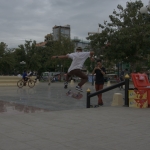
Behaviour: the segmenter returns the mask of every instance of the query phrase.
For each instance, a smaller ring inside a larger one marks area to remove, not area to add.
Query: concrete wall
[[[17,86],[17,82],[21,79],[22,79],[22,77],[14,76],[0,76],[0,86]],[[37,78],[33,76],[32,79],[33,79]]]

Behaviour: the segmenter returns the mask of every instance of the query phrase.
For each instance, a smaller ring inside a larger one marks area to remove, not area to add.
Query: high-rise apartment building
[[[56,24],[53,28],[53,40],[60,40],[61,36],[65,36],[64,37],[70,38],[70,25],[60,26],[56,26]]]
[[[43,47],[45,46],[47,42],[52,41],[56,41],[60,40],[61,36],[63,36],[67,38],[71,39],[71,35],[70,34],[71,30],[70,25],[60,26],[56,26],[56,25],[51,29],[53,30],[52,33],[50,33],[46,35],[45,34],[44,42],[41,42],[36,44],[37,46],[41,46]],[[77,38],[79,37],[73,37],[75,38],[71,40],[74,42],[75,46],[74,52],[75,51],[76,51],[77,46],[78,47],[82,47],[83,51],[85,51],[89,49],[89,43],[88,41],[84,41],[80,39]]]

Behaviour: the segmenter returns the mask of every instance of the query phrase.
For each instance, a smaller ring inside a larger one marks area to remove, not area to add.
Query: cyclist
[[[26,70],[24,70],[22,77],[24,81],[24,85],[26,85],[27,79],[28,81]]]

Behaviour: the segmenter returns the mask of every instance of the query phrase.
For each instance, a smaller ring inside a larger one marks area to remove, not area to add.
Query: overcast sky
[[[60,25],[62,26],[68,24],[71,26],[71,38],[77,37],[80,39],[85,40],[88,35],[88,32],[98,32],[98,23],[103,23],[104,19],[105,20],[109,21],[109,14],[110,16],[115,8],[117,11],[117,5],[120,4],[124,7],[126,7],[126,2],[130,0],[0,0],[0,42],[5,42],[8,46],[10,48],[18,47],[19,44],[24,44],[25,40],[35,40],[38,42],[44,41],[44,36],[52,32],[52,27],[56,25]],[[142,0],[142,1],[146,6],[149,0]],[[136,0],[131,0],[134,1]]]

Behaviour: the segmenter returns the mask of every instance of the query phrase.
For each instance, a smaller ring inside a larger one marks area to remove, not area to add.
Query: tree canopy
[[[25,41],[25,43],[17,46],[19,47],[15,49],[8,49],[6,43],[1,42],[0,45],[0,74],[15,74],[22,73],[25,68],[28,71],[38,71],[39,75],[40,74],[45,71],[55,71],[56,67],[59,71],[61,71],[60,68],[61,66],[62,71],[66,71],[70,63],[69,59],[65,61],[51,60],[51,57],[54,55],[64,55],[66,54],[74,51],[74,44],[70,39],[63,37],[62,36],[61,41],[52,41],[54,40],[47,42],[47,44],[43,47],[39,47],[36,45],[36,41],[31,41],[33,40],[27,41]],[[21,64],[22,61],[26,62],[26,64]],[[57,67],[59,64],[59,68]]]
[[[103,31],[99,34],[95,34],[87,38],[91,40],[91,45],[95,50],[97,54],[98,55],[102,54],[105,58],[106,59],[112,62],[125,62],[130,63],[133,70],[138,66],[142,66],[149,61],[148,56],[150,53],[150,18],[148,14],[144,15],[140,13],[140,9],[143,5],[143,3],[139,0],[140,1],[131,2],[131,1],[126,3],[126,8],[124,8],[120,5],[117,6],[118,11],[114,10],[112,15],[109,15],[110,21],[111,22],[105,21],[104,20],[104,24],[99,24],[99,26],[102,30]]]

